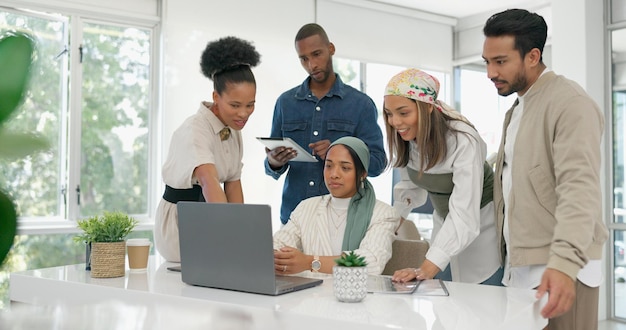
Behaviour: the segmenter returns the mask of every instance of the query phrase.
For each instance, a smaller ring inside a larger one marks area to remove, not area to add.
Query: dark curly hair
[[[214,89],[219,95],[223,92],[227,84],[232,83],[250,82],[256,85],[255,77],[250,69],[260,63],[260,55],[250,42],[232,36],[228,36],[208,43],[201,56],[200,66],[203,74],[214,82]]]

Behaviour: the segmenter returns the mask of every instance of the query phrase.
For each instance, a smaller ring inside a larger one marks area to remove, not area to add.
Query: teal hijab
[[[361,242],[365,235],[370,224],[376,200],[374,189],[370,182],[365,178],[362,185],[357,184],[357,193],[351,198],[347,214],[347,219],[342,246],[342,251],[351,251],[359,248]],[[348,136],[340,138],[335,141],[330,145],[329,149],[336,145],[343,145],[355,152],[366,171],[368,171],[370,159],[370,154],[369,149],[363,141],[357,138]]]

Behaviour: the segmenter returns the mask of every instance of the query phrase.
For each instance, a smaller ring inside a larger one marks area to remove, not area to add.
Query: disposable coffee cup
[[[147,271],[148,260],[151,243],[149,239],[139,238],[137,239],[128,239],[126,243],[130,272],[143,272]]]

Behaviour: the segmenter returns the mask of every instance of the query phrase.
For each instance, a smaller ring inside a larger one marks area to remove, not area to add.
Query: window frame
[[[154,216],[158,195],[156,187],[159,180],[156,162],[159,158],[160,124],[158,119],[161,113],[161,100],[160,96],[162,71],[161,66],[162,47],[161,32],[161,1],[155,0],[158,12],[157,16],[111,10],[95,11],[102,8],[90,8],[80,4],[61,3],[35,0],[27,3],[12,1],[0,1],[0,7],[4,11],[30,16],[60,19],[55,14],[61,15],[65,18],[69,37],[63,41],[71,48],[77,48],[82,39],[82,29],[85,23],[93,23],[136,28],[150,31],[150,73],[149,92],[148,137],[147,204],[147,212],[143,214],[130,214],[140,222],[135,230],[152,230],[154,222]],[[75,188],[80,181],[80,139],[82,98],[81,94],[82,78],[82,70],[77,56],[70,56],[69,60],[63,61],[64,80],[64,94],[61,106],[63,112],[59,125],[59,163],[60,183],[59,188],[66,187],[66,204],[60,190],[57,195],[59,214],[55,216],[19,216],[18,221],[18,235],[71,233],[78,232],[75,222],[79,217],[79,207]]]

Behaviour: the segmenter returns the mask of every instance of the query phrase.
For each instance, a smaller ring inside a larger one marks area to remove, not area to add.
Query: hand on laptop
[[[281,275],[296,274],[310,269],[311,261],[311,256],[306,255],[299,250],[295,248],[291,247],[283,247],[277,250],[274,250],[274,266],[276,274]]]

